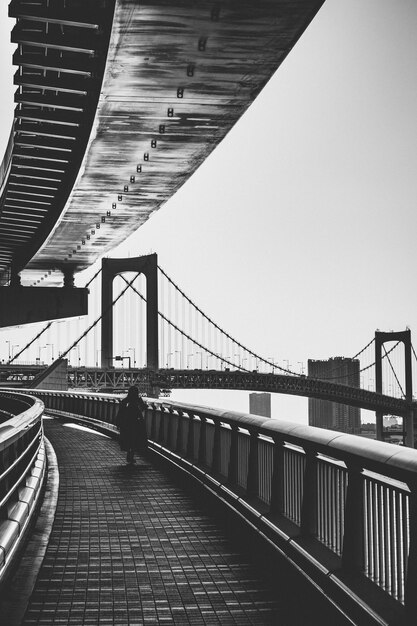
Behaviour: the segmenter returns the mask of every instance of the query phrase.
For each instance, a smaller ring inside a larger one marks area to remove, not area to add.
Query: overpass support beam
[[[38,287],[11,286],[7,287],[0,287],[0,327],[5,327],[64,318],[86,315],[88,311],[88,289],[84,288]]]

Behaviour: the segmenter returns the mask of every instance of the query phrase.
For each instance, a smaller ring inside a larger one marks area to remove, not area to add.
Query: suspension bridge
[[[84,287],[90,289],[92,302],[101,302],[101,311],[94,317],[92,305],[90,315],[76,320],[47,322],[22,348],[10,338],[8,345],[18,349],[0,369],[2,385],[45,386],[45,377],[65,361],[70,364],[65,373],[65,388],[109,391],[125,390],[134,383],[147,395],[169,395],[170,390],[183,388],[247,390],[289,394],[328,400],[375,411],[379,420],[386,414],[402,417],[409,431],[413,432],[413,415],[417,406],[412,398],[412,371],[417,365],[416,353],[411,342],[411,332],[389,333],[376,332],[375,337],[348,360],[360,362],[359,372],[342,373],[343,365],[335,361],[334,370],[323,380],[291,370],[279,364],[279,359],[264,357],[244,345],[225,330],[200,308],[158,264],[157,255],[126,259],[104,259],[103,266]],[[39,362],[42,350],[50,352],[49,368]],[[147,275],[137,272],[127,278],[122,269],[140,267]],[[409,434],[408,445],[413,445],[413,435]],[[388,340],[392,345],[387,351],[385,344]]]
[[[86,285],[75,287],[76,276],[141,225],[181,186],[229,131],[283,61],[322,5],[322,0],[239,2],[132,2],[125,0],[80,1],[12,0],[8,12],[14,19],[16,106],[10,139],[0,171],[0,327],[42,323],[27,340],[21,328],[9,329],[1,345],[0,392],[0,615],[5,624],[169,623],[300,624],[313,620],[342,626],[411,625],[416,623],[417,521],[417,468],[414,435],[416,408],[411,386],[417,361],[410,330],[378,331],[357,353],[340,358],[325,378],[313,377],[304,365],[296,372],[281,355],[263,356],[216,323],[158,264],[156,256],[107,260]],[[382,417],[386,414],[402,417],[406,448],[338,432],[170,401],[170,390],[178,388],[241,389],[284,393],[348,404],[376,412],[377,438],[383,439]],[[115,440],[119,392],[136,383],[147,396],[145,417],[149,449],[134,468],[126,468]],[[356,374],[346,375],[342,361],[357,362]]]

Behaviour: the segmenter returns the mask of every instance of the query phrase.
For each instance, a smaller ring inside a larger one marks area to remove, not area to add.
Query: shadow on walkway
[[[253,625],[306,626],[325,623],[323,619],[315,619],[309,609],[309,601],[301,588],[288,587],[287,583],[296,584],[288,571],[272,581],[269,570],[263,573],[230,535],[233,531],[217,512],[211,512],[205,497],[181,486],[178,479],[167,470],[142,457],[135,466],[127,466],[117,443],[111,439],[68,427],[58,420],[45,420],[45,431],[56,452],[59,469],[59,492],[55,518],[45,556],[22,623],[26,625],[118,625],[175,624],[179,626],[194,625]]]

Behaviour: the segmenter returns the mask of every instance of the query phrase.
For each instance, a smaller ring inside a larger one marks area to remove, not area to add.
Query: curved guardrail
[[[417,568],[417,451],[359,437],[283,421],[164,400],[148,399],[147,425],[151,449],[187,471],[252,524],[275,548],[308,576],[356,624],[415,624],[417,620],[417,598],[414,590]],[[35,394],[43,400],[48,411],[76,419],[95,428],[116,432],[115,423],[119,400],[117,396],[81,393],[36,391]]]
[[[43,438],[42,417],[44,406],[40,400],[28,395],[0,392],[0,564],[0,584],[4,582],[10,570],[11,565],[19,547],[21,546],[36,509],[45,475],[46,461]]]

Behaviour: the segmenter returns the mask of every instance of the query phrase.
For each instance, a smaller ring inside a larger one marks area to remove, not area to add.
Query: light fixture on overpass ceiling
[[[157,141],[154,139],[152,139],[151,142],[151,146],[152,148],[156,148],[157,146]]]
[[[164,124],[160,124],[159,128],[159,132],[160,134],[164,134],[165,132],[165,126]]]
[[[126,194],[129,190],[129,189],[128,185],[124,185],[124,191]]]
[[[211,11],[211,20],[215,22],[216,22],[219,20],[220,14],[220,7],[217,3],[216,5],[214,5]]]
[[[112,209],[116,209],[116,204],[114,201],[112,204]]]
[[[207,42],[207,37],[201,37],[198,42],[198,50],[201,51],[205,51]]]
[[[142,171],[142,165],[140,164],[138,164],[136,169],[137,173],[141,173]]]
[[[123,198],[122,195],[118,195],[118,201],[122,201]]]
[[[107,217],[110,217],[111,215],[111,211],[107,211],[106,214]]]
[[[169,107],[167,113],[168,117],[173,117],[174,115],[174,109],[171,107]]]
[[[131,175],[133,176],[130,176],[130,181],[131,183],[135,183],[135,176]]]
[[[104,223],[105,223],[106,219],[105,216],[102,216],[101,218],[101,222]]]
[[[184,96],[184,88],[180,87],[178,88],[177,89],[177,98],[182,99]]]
[[[144,153],[144,161],[149,161],[149,153],[145,152],[147,153]]]
[[[188,77],[192,77],[194,74],[194,66],[191,62],[187,67],[187,75]]]

